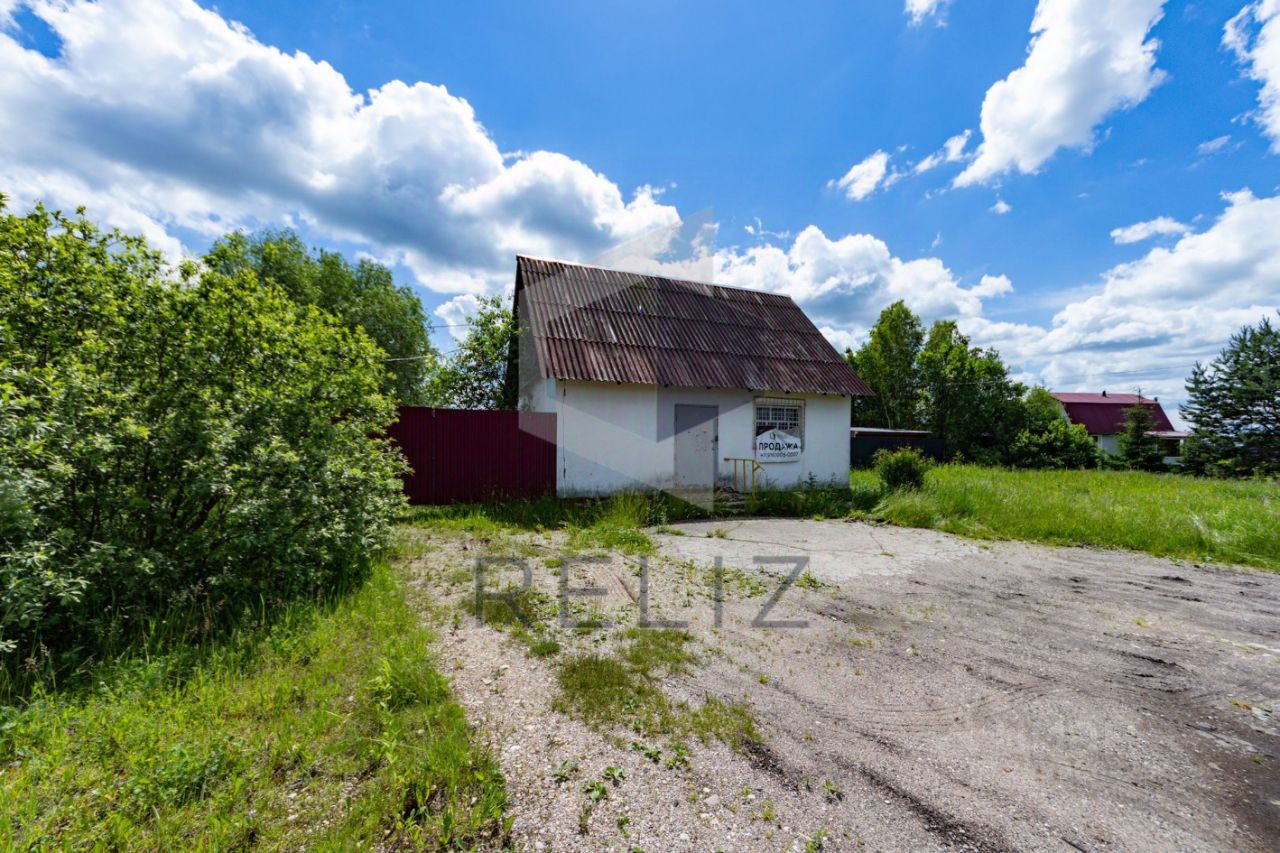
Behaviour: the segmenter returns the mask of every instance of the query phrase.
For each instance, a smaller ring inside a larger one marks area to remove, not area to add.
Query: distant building
[[[1124,431],[1127,409],[1142,404],[1150,411],[1154,428],[1149,434],[1159,438],[1164,446],[1166,464],[1179,464],[1181,445],[1188,433],[1176,430],[1157,399],[1133,394],[1114,394],[1104,391],[1100,393],[1050,392],[1062,407],[1064,415],[1071,423],[1083,425],[1101,449],[1111,456],[1119,452],[1119,437]]]
[[[851,463],[853,467],[864,467],[870,465],[876,452],[882,449],[893,451],[904,448],[913,448],[919,450],[926,458],[941,461],[944,455],[944,446],[942,440],[933,436],[928,430],[916,430],[855,426],[850,429]]]

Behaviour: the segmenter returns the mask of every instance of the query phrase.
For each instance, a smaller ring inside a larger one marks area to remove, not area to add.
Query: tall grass
[[[816,487],[789,491],[763,491],[738,508],[717,507],[713,513],[665,496],[622,495],[599,501],[565,501],[553,498],[504,504],[416,508],[410,512],[419,523],[481,535],[524,530],[567,529],[571,548],[614,550],[643,554],[654,551],[645,528],[682,520],[746,515],[810,518],[866,518],[906,526],[932,528],[975,538],[1005,538],[1055,544],[1131,549],[1163,556],[1244,564],[1280,570],[1280,484],[1275,481],[1232,481],[1140,472],[1097,470],[1035,471],[948,464],[930,470],[921,490],[892,492],[871,471],[853,470],[849,488]]]
[[[471,533],[483,533],[504,530],[532,531],[565,528],[583,528],[595,525],[616,526],[621,523],[645,527],[675,521],[707,517],[708,513],[697,506],[662,493],[654,494],[622,494],[604,499],[565,499],[549,496],[532,500],[505,501],[486,504],[456,504],[440,506],[420,506],[407,509],[405,520],[441,529],[450,529]]]
[[[1233,481],[1127,471],[1028,471],[949,465],[930,470],[922,491],[887,494],[871,512],[874,517],[902,526],[927,527],[976,538],[1007,538],[1055,544],[1132,549],[1163,556],[1216,561],[1280,569],[1280,483],[1273,481]],[[874,486],[874,474],[855,470],[850,480],[855,489]]]
[[[562,529],[568,532],[568,546],[577,551],[614,550],[632,554],[652,554],[656,548],[643,529],[674,521],[708,517],[708,513],[696,506],[664,494],[623,494],[600,500],[567,500],[549,497],[528,501],[501,502],[487,505],[471,504],[419,507],[407,510],[407,521],[440,530],[449,530],[478,536],[497,537],[514,532]]]
[[[294,606],[267,628],[247,629],[192,656],[173,651],[153,657],[142,652],[96,668],[84,689],[65,691],[37,686],[22,705],[0,708],[0,848],[60,847],[110,849],[364,847],[374,846],[455,847],[498,841],[506,834],[504,784],[497,765],[477,743],[429,652],[430,639],[389,567],[378,565],[365,585],[328,606]]]

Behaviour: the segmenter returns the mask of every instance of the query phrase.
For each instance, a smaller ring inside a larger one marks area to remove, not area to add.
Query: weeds
[[[635,741],[631,741],[630,748],[634,751],[641,753],[646,758],[653,763],[659,763],[662,755],[662,750],[656,746],[648,745]]]
[[[546,621],[555,611],[555,605],[551,598],[538,590],[521,588],[509,583],[502,593],[487,595],[478,600],[474,595],[468,595],[463,604],[464,610],[495,629],[508,631],[511,637],[525,646],[531,655],[540,658],[549,658],[561,652],[561,644],[547,635]]]
[[[630,641],[620,656],[637,673],[647,679],[659,678],[689,671],[688,666],[696,660],[696,656],[687,648],[692,639],[691,635],[684,630],[630,628],[622,636]]]
[[[831,585],[818,580],[810,571],[806,570],[795,582],[795,586],[802,589],[817,590],[831,587]]]
[[[560,692],[555,705],[557,709],[577,717],[602,730],[622,724],[641,734],[670,738],[670,755],[665,766],[674,769],[688,767],[688,754],[682,740],[694,736],[705,744],[717,739],[738,751],[762,740],[749,709],[740,704],[728,704],[708,696],[698,708],[672,703],[657,686],[658,676],[681,671],[693,658],[684,648],[689,636],[679,631],[636,630],[628,633],[632,642],[618,657],[584,655],[563,663],[558,670]],[[631,748],[655,763],[662,761],[662,748],[632,740]]]
[[[548,595],[532,588],[524,589],[508,583],[500,593],[489,592],[479,598],[474,595],[468,595],[462,604],[466,612],[493,627],[501,629],[516,627],[528,628],[543,622],[544,618],[554,612],[554,603]]]
[[[601,780],[592,779],[583,783],[581,789],[588,799],[593,805],[609,798],[609,793],[607,788]]]
[[[565,760],[553,770],[551,776],[553,780],[558,783],[564,783],[568,781],[577,773],[578,767],[578,762],[571,760]]]
[[[762,743],[763,739],[749,710],[741,703],[726,703],[713,697],[707,697],[699,709],[687,716],[687,731],[705,744],[717,739],[739,752],[752,744]]]
[[[611,725],[619,722],[627,711],[626,702],[631,699],[633,707],[665,711],[662,694],[622,661],[614,657],[594,654],[580,656],[562,663],[557,672],[560,693],[555,704],[557,709],[599,726]]]
[[[553,656],[557,654],[561,651],[561,645],[556,641],[548,639],[538,639],[528,643],[529,652],[536,657],[545,658]]]

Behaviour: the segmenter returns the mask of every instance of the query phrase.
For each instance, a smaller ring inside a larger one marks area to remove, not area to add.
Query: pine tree
[[[1231,339],[1219,356],[1208,366],[1196,365],[1187,383],[1189,401],[1181,412],[1193,425],[1193,432],[1184,449],[1183,462],[1190,471],[1238,476],[1280,473],[1280,330],[1265,318],[1257,327],[1245,327]]]
[[[1155,426],[1150,406],[1144,403],[1140,403],[1126,409],[1124,429],[1118,440],[1119,447],[1117,459],[1127,467],[1138,470],[1157,471],[1166,469],[1163,461],[1164,453],[1160,440],[1151,433]]]

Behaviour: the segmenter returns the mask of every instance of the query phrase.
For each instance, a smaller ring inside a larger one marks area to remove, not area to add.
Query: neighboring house
[[[1175,429],[1157,398],[1148,398],[1134,394],[1111,394],[1104,391],[1100,393],[1071,393],[1051,392],[1062,408],[1065,416],[1074,424],[1082,424],[1104,452],[1113,456],[1119,451],[1119,435],[1124,432],[1127,409],[1140,404],[1149,408],[1154,429],[1150,433],[1161,440],[1165,450],[1165,463],[1179,464],[1181,443],[1189,434]]]
[[[588,496],[624,491],[664,490],[705,501],[715,486],[745,485],[753,468],[760,486],[792,487],[809,482],[847,483],[850,465],[849,429],[850,397],[872,392],[793,301],[787,296],[518,256],[514,294],[520,328],[517,362],[521,410],[556,413],[557,493],[563,496]]]

